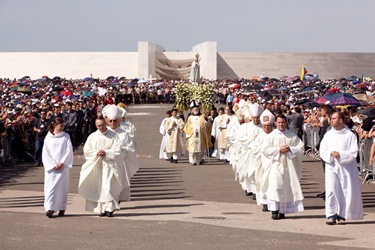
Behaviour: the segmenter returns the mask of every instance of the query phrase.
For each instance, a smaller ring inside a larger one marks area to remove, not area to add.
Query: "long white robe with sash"
[[[86,211],[90,211],[102,213],[106,211],[111,212],[120,209],[119,203],[119,197],[121,192],[125,186],[129,185],[123,177],[123,172],[125,174],[123,158],[121,157],[122,149],[120,140],[117,134],[113,131],[107,130],[103,133],[98,130],[88,136],[83,149],[86,161],[82,166],[79,183],[78,191],[81,196],[86,199]],[[99,150],[104,150],[106,155],[105,157],[99,157],[97,154]]]
[[[267,178],[268,178],[268,186],[265,193],[269,202],[269,210],[273,211],[280,210],[280,213],[290,213],[303,211],[303,201],[304,197],[301,189],[300,180],[302,176],[302,162],[304,143],[300,140],[296,134],[288,130],[282,131],[275,129],[266,137],[261,147],[262,148],[262,152],[269,162],[265,163],[271,165]],[[289,145],[291,151],[286,153],[280,153],[279,146]]]
[[[54,211],[61,210],[66,210],[69,187],[70,168],[72,168],[73,162],[73,153],[72,144],[69,135],[64,132],[54,135],[49,132],[45,138],[42,153],[42,160],[45,171],[44,182],[44,190],[45,198],[44,207],[46,211],[50,210]],[[55,170],[54,167],[60,163],[65,165],[59,170]]]
[[[326,200],[326,214],[327,218],[336,214],[342,218],[355,220],[359,219],[363,219],[363,208],[361,191],[356,158],[358,152],[357,139],[355,134],[346,127],[339,131],[333,128],[325,134],[320,145],[320,157],[326,164],[325,172]],[[336,151],[340,153],[340,157],[338,159],[331,156],[331,151]]]
[[[165,151],[164,151],[167,138],[167,135],[164,129],[165,122],[166,122],[168,118],[164,118],[159,128],[159,133],[163,136],[162,139],[159,152],[159,159],[168,159],[168,157]]]

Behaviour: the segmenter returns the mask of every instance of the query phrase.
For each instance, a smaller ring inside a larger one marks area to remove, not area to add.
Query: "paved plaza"
[[[277,249],[339,249],[375,248],[375,237],[373,232],[375,221],[375,184],[362,184],[362,191],[365,216],[363,221],[348,221],[347,225],[326,226],[325,222],[324,201],[315,195],[324,190],[324,178],[321,162],[308,157],[304,157],[302,186],[305,197],[305,211],[297,214],[288,214],[285,220],[273,221],[269,213],[264,213],[251,197],[246,197],[240,186],[234,179],[234,173],[230,165],[213,159],[202,166],[191,166],[186,159],[181,159],[177,165],[158,159],[161,136],[159,132],[159,126],[169,105],[139,105],[128,107],[128,117],[137,127],[138,139],[140,146],[139,156],[141,168],[131,181],[131,191],[132,201],[121,204],[122,209],[115,212],[113,218],[101,218],[96,214],[84,211],[84,201],[77,193],[80,168],[83,162],[82,149],[74,152],[75,161],[71,174],[68,207],[65,217],[46,218],[43,206],[43,168],[24,163],[0,169],[0,249],[7,249]]]

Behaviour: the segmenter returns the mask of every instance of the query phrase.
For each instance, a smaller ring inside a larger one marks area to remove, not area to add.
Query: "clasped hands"
[[[57,164],[54,168],[54,170],[58,170],[57,171],[61,169],[63,169],[61,168],[65,165],[62,163]]]
[[[104,150],[100,150],[97,154],[98,156],[103,158],[104,156],[105,158],[106,154]]]
[[[279,149],[281,154],[282,153],[286,153],[290,151],[290,147],[287,145],[283,145],[285,146],[281,146]]]
[[[340,153],[336,151],[332,151],[331,154],[331,156],[335,158],[339,158],[340,157]]]

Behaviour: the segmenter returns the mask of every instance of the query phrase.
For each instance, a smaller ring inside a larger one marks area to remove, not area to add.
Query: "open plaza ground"
[[[277,249],[368,249],[375,248],[373,230],[375,222],[375,185],[370,183],[361,185],[365,215],[363,221],[348,221],[346,225],[329,226],[325,224],[324,200],[315,196],[324,190],[324,176],[320,160],[305,157],[303,163],[303,177],[301,183],[305,198],[304,203],[305,211],[295,214],[288,214],[285,220],[272,221],[270,212],[264,213],[251,197],[246,196],[238,183],[234,179],[234,173],[231,166],[212,158],[205,165],[190,166],[187,159],[181,159],[177,165],[158,158],[161,139],[159,127],[165,113],[172,106],[164,104],[129,106],[127,118],[136,125],[140,147],[139,154],[141,168],[131,181],[131,202],[121,203],[121,210],[115,212],[113,218],[101,218],[96,214],[84,211],[84,199],[77,194],[80,169],[84,161],[81,146],[74,154],[74,165],[71,173],[68,206],[65,217],[47,218],[43,206],[44,197],[43,190],[44,169],[40,167],[33,167],[31,163],[19,163],[13,166],[7,166],[0,169],[0,249]]]

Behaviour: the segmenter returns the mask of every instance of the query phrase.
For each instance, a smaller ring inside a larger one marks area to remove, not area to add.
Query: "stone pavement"
[[[288,214],[286,220],[272,221],[269,213],[261,212],[261,208],[250,198],[245,196],[238,183],[234,182],[234,175],[230,166],[214,159],[202,166],[190,166],[184,158],[177,165],[158,159],[161,136],[158,131],[165,112],[171,106],[163,105],[143,105],[129,107],[129,118],[137,127],[140,146],[139,158],[142,166],[140,170],[131,181],[132,202],[121,203],[122,210],[116,211],[113,218],[99,218],[96,214],[84,212],[84,201],[77,193],[80,166],[83,162],[82,151],[75,151],[75,162],[72,170],[67,215],[62,218],[47,219],[43,207],[43,168],[29,166],[25,164],[0,169],[0,243],[1,249],[99,249],[243,249],[247,248],[254,249],[300,249],[375,248],[374,238],[372,231],[375,220],[375,193],[373,184],[362,184],[365,215],[364,221],[350,221],[344,226],[325,226],[324,203],[322,199],[316,198],[316,194],[324,190],[324,177],[320,161],[315,161],[308,157],[304,158],[304,167],[302,184],[305,197],[305,211],[297,214]]]

